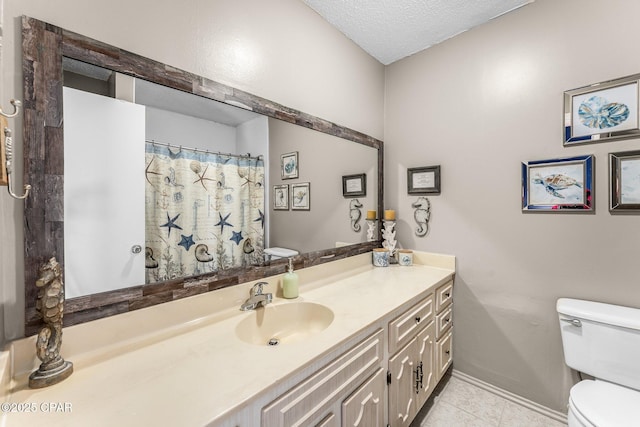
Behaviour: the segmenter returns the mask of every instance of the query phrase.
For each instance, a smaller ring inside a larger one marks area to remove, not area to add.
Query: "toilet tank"
[[[565,361],[569,367],[597,378],[640,390],[640,309],[574,299],[560,298],[557,303]]]

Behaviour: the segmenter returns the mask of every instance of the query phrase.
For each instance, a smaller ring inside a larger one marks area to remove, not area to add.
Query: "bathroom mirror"
[[[369,147],[375,151],[372,180],[377,181],[375,187],[377,210],[382,212],[382,172],[383,142],[363,134],[184,71],[156,62],[31,18],[23,17],[24,127],[25,159],[25,182],[33,183],[32,193],[25,203],[25,297],[26,335],[38,331],[39,321],[35,308],[37,290],[35,286],[39,266],[54,255],[64,267],[64,160],[63,60],[77,61],[117,72],[121,75],[131,77],[197,96],[199,100],[212,100],[268,116],[270,132],[284,138],[303,139],[308,144],[320,144],[326,149],[321,137],[325,136],[351,145]],[[137,309],[284,272],[286,263],[281,260],[262,266],[246,266],[152,284],[139,284],[68,299],[65,308],[65,324],[70,325]],[[302,254],[294,258],[297,269],[366,252],[379,245],[379,241],[357,243],[336,235],[330,243],[322,242],[317,247],[300,245]],[[272,185],[289,183],[273,177],[283,153],[270,151],[270,180],[265,192],[270,193]],[[316,178],[311,181],[311,206],[323,203],[323,198],[333,190],[324,190]],[[321,223],[323,218],[308,218],[307,228],[311,229]],[[344,200],[344,224],[348,227],[348,200]],[[341,195],[340,174],[336,175],[335,194]],[[286,240],[270,245],[291,246],[297,243]],[[314,164],[307,156],[307,165],[302,157],[301,170]],[[314,213],[313,207],[309,212],[281,212],[288,215]],[[303,176],[290,183],[307,182]],[[304,216],[296,217],[304,228]],[[279,150],[297,150],[284,145]],[[268,237],[275,243],[279,238],[275,235]],[[264,206],[273,215],[272,206]],[[333,210],[340,215],[338,207]]]

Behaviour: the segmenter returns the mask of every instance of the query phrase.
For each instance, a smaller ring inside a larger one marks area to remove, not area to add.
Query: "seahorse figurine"
[[[430,201],[425,197],[418,197],[417,201],[412,204],[412,207],[415,208],[414,214],[414,218],[418,226],[415,231],[415,234],[419,237],[423,237],[428,233],[429,229],[430,207]]]
[[[361,226],[359,223],[362,215],[360,209],[363,205],[359,201],[358,199],[354,199],[350,201],[350,207],[349,205],[350,213],[351,227],[353,231],[358,232],[361,230]]]
[[[41,316],[45,326],[40,331],[36,340],[36,355],[42,362],[38,370],[34,371],[29,378],[29,387],[34,388],[40,388],[55,384],[67,378],[73,371],[73,365],[62,358],[60,354],[62,339],[62,324],[64,308],[64,285],[62,279],[62,269],[54,257],[40,268],[39,277],[36,281],[36,285],[39,289],[36,305],[36,310]]]

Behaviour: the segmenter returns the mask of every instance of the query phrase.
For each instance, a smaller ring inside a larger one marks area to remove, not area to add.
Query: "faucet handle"
[[[253,286],[250,293],[252,296],[261,295],[262,295],[263,291],[263,287],[264,285],[268,285],[268,282],[261,281],[253,285]]]

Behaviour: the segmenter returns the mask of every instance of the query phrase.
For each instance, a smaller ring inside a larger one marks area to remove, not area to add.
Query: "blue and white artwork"
[[[530,203],[538,205],[569,204],[584,204],[584,164],[564,164],[557,166],[548,166],[530,167],[529,174]]]
[[[623,204],[640,204],[640,157],[636,157],[636,158],[622,159],[620,163],[621,166],[620,171],[620,179],[621,183],[620,190],[620,202]]]
[[[634,82],[629,84],[592,92],[577,95],[572,98],[572,124],[571,137],[575,138],[586,137],[603,133],[638,129],[638,83]]]
[[[588,212],[593,210],[594,203],[593,192],[594,172],[593,168],[594,160],[592,155],[578,156],[578,157],[522,162],[522,207],[524,211],[577,211]]]

